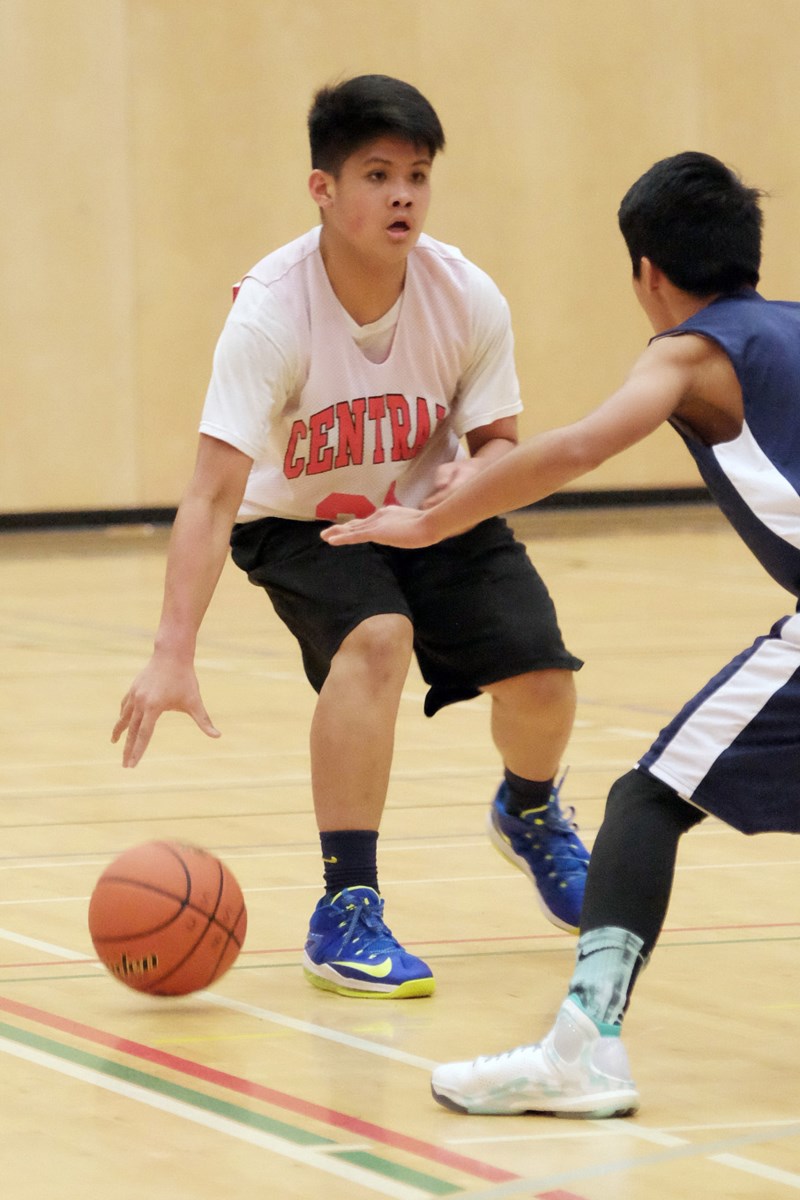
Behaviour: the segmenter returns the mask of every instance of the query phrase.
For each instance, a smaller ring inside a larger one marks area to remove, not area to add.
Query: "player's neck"
[[[352,318],[361,326],[376,321],[392,308],[403,290],[406,268],[405,258],[390,263],[368,259],[349,250],[346,246],[334,245],[323,237],[320,247],[323,261],[331,286],[338,300]]]
[[[662,302],[651,315],[651,322],[656,333],[662,333],[681,325],[687,320],[709,305],[716,296],[705,298],[699,298],[676,289],[672,295],[662,298]]]
[[[642,257],[639,275],[634,278],[634,290],[656,334],[661,334],[682,324],[716,299],[717,295],[701,297],[677,287],[659,267],[655,266],[647,257]]]

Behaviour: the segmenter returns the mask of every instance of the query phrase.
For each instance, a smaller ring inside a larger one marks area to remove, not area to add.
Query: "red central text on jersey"
[[[417,397],[414,408],[403,394],[390,393],[383,395],[359,398],[329,406],[312,415],[308,421],[296,420],[292,425],[284,461],[284,474],[289,480],[304,475],[321,474],[345,467],[364,464],[366,454],[370,463],[400,462],[412,459],[421,451],[431,436],[432,428],[429,404],[423,397]],[[435,404],[435,426],[445,418],[447,411],[443,405]]]

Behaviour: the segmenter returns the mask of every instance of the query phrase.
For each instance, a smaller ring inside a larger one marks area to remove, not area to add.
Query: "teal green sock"
[[[571,994],[603,1033],[612,1035],[619,1032],[626,1007],[635,969],[645,963],[640,953],[644,942],[633,933],[620,928],[608,926],[586,932],[579,937],[575,967],[569,989]]]

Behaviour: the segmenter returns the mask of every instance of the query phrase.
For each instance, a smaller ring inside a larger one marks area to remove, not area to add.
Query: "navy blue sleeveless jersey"
[[[769,831],[800,832],[800,613],[781,619],[718,672],[663,729],[637,765],[704,810],[747,834]],[[714,339],[729,357],[741,386],[745,419],[740,435],[729,442],[710,447],[675,421],[715,501],[763,566],[794,598],[800,597],[800,304],[768,301],[751,289],[715,301],[663,337],[692,333]]]
[[[800,303],[769,301],[750,288],[716,300],[680,325],[658,337],[699,334],[714,340],[729,357],[741,387],[744,405],[744,425],[740,435],[732,441],[709,447],[678,422],[673,423],[695,459],[707,488],[727,518],[769,574],[796,598],[800,597]]]

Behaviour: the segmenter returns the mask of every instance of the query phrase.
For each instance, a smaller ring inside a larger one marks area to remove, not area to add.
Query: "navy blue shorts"
[[[430,716],[447,704],[476,696],[482,687],[534,670],[557,668],[576,671],[584,664],[564,647],[552,599],[521,544],[501,517],[487,520],[468,532],[423,550],[402,550],[369,543],[332,548],[318,536],[328,522],[309,522],[270,517],[236,525],[231,536],[232,558],[255,585],[265,588],[277,613],[300,644],[306,676],[317,692],[323,687],[333,657],[346,636],[365,619],[379,614],[398,613],[407,616],[414,629],[414,649],[422,675],[429,687],[424,710]]]
[[[777,621],[772,630],[731,661],[681,711],[661,733],[637,766],[674,788],[680,796],[746,834],[773,831],[800,833],[800,614]]]

